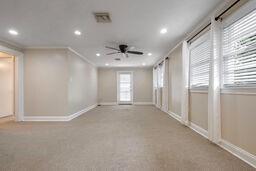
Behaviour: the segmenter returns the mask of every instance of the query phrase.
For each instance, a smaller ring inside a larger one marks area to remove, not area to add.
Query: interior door
[[[128,71],[124,72],[123,70],[122,72],[118,72],[117,77],[118,75],[118,80],[117,84],[118,90],[117,95],[118,100],[118,104],[132,104],[133,102],[133,73]]]
[[[7,57],[0,57],[0,118],[3,117],[11,115],[15,114],[14,113],[14,65],[13,58]]]

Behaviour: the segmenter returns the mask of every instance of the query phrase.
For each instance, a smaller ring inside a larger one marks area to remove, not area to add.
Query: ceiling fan
[[[106,46],[107,49],[115,50],[115,52],[112,52],[105,55],[109,55],[118,54],[122,54],[126,57],[130,57],[129,56],[128,54],[143,55],[143,52],[136,51],[132,51],[129,49],[132,49],[128,47],[128,45],[121,44],[120,46],[119,44],[119,50],[118,48],[114,48],[112,47]]]

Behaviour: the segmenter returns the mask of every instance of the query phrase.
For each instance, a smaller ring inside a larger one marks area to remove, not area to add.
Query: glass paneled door
[[[133,100],[133,76],[132,72],[126,71],[119,71],[117,74],[118,79],[117,86],[118,87],[117,98],[119,104],[132,104]]]

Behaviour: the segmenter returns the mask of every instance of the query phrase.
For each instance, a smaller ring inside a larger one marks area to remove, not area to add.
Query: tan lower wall
[[[251,153],[252,154],[256,155],[256,119],[256,95],[245,95],[225,94],[221,94],[221,116],[222,138],[235,145]]]
[[[208,93],[204,93],[192,92],[190,94],[189,101],[190,105],[189,112],[189,121],[197,125],[206,130],[208,130]]]

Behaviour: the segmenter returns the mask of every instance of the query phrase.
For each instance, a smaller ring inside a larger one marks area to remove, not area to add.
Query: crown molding
[[[63,46],[28,46],[30,47],[26,47],[25,50],[32,50],[41,49],[45,50],[50,49],[65,50],[67,50],[75,54],[80,57],[80,58],[84,60],[90,64],[95,67],[97,67],[97,65],[91,61],[86,57],[72,48],[68,46],[67,47]]]

